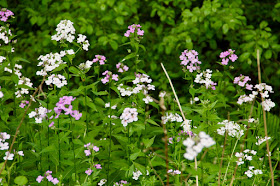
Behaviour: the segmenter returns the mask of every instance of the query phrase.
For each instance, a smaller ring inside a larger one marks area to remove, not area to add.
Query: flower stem
[[[238,138],[235,143],[234,147],[231,154],[230,159],[227,166],[223,181],[222,185],[224,185],[224,183],[226,179],[227,174],[230,163],[231,160],[234,153],[236,147],[239,140]]]
[[[109,109],[109,113],[110,117],[109,120],[109,139],[110,137],[109,143],[109,147],[108,152],[109,150],[108,163],[107,178],[107,183],[110,184],[109,179],[110,170],[110,166],[111,150],[111,142],[112,126],[111,119],[112,121],[111,114],[111,110],[112,112],[111,105],[111,80],[109,83],[109,92],[108,97],[110,105]]]

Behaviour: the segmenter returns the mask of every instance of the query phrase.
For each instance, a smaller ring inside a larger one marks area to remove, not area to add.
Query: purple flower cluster
[[[132,33],[135,33],[135,30],[137,30],[137,35],[139,36],[143,36],[144,34],[144,30],[139,29],[141,28],[140,24],[134,24],[129,26],[128,25],[128,29],[124,35],[126,37],[130,37],[131,32]]]
[[[184,50],[184,52],[182,52],[182,53],[179,58],[180,58],[181,62],[180,64],[186,66],[190,73],[191,72],[201,69],[200,68],[201,61],[198,60],[198,52],[194,50]]]
[[[106,57],[102,55],[95,55],[95,58],[93,59],[93,63],[99,62],[100,65],[104,65],[106,61]]]
[[[44,178],[46,177],[46,179],[50,182],[51,182],[55,185],[59,183],[59,180],[57,178],[53,178],[51,174],[52,174],[52,171],[48,171],[50,170],[46,171],[45,175],[43,176],[39,175],[36,180],[38,183],[41,183]]]
[[[123,73],[121,72],[128,71],[129,67],[123,64],[123,63],[120,63],[116,64],[116,66],[117,70],[118,68],[118,72]]]
[[[112,186],[124,186],[124,184],[129,184],[127,181],[123,180],[120,181],[113,184],[115,185]]]
[[[23,108],[27,105],[25,104],[29,104],[29,101],[24,100],[20,102],[22,103],[18,106],[22,108]]]
[[[86,156],[90,156],[91,154],[91,149],[96,152],[100,151],[99,150],[99,147],[92,145],[94,144],[89,143],[83,146],[88,149],[84,150],[84,152]]]
[[[112,72],[107,70],[101,74],[106,76],[102,79],[101,80],[102,83],[105,84],[108,82],[109,82],[110,78],[115,81],[118,81],[118,75],[116,74],[112,74]]]
[[[62,111],[64,111],[64,114],[67,115],[69,114],[77,120],[78,120],[82,117],[82,113],[78,113],[80,112],[76,110],[72,110],[73,106],[72,107],[71,102],[75,100],[77,98],[73,98],[72,96],[62,96],[64,97],[60,98],[59,102],[56,103],[56,108],[55,106],[54,110],[57,115],[55,118],[58,118]]]
[[[252,90],[253,86],[253,85],[247,83],[248,81],[252,81],[251,80],[249,76],[245,76],[241,74],[240,75],[240,76],[234,78],[234,82],[232,83],[237,84],[242,87],[244,87],[246,84],[246,89],[248,90]]]
[[[13,12],[5,8],[2,8],[0,12],[0,20],[4,22],[6,22],[10,16],[13,16],[15,14]]]
[[[220,53],[220,57],[222,60],[221,64],[224,65],[228,65],[229,60],[232,60],[230,61],[235,62],[238,58],[238,57],[235,53],[234,55],[235,50],[229,49],[230,50],[226,51]]]

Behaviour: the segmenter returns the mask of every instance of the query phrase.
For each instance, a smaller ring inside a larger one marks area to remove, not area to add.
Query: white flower
[[[186,153],[184,155],[185,158],[189,160],[193,160],[202,150],[205,146],[207,148],[215,144],[215,141],[208,135],[205,132],[201,131],[198,136],[199,138],[200,139],[195,141],[191,138],[190,137],[183,141],[183,146],[184,144],[187,148],[186,149]]]
[[[98,186],[102,186],[108,181],[105,179],[101,179],[99,183],[98,182]]]
[[[73,26],[73,22],[72,22],[68,20],[61,20],[59,24],[58,24],[56,29],[57,33],[57,34],[54,35],[50,38],[53,40],[59,41],[63,40],[67,40],[68,42],[72,43],[75,38],[76,37],[72,34],[75,34],[75,28]]]
[[[136,108],[125,108],[121,116],[120,117],[121,121],[122,119],[121,123],[122,123],[125,128],[129,122],[130,123],[131,123],[138,120],[138,113]]]
[[[23,151],[18,151],[18,155],[23,156],[24,156],[24,155]]]
[[[13,160],[14,154],[10,153],[9,152],[8,150],[6,153],[5,151],[5,157],[2,158],[5,160]]]
[[[136,169],[136,172],[133,172],[133,177],[131,177],[135,180],[138,180],[139,178],[142,174],[139,170]]]
[[[253,176],[253,172],[250,170],[248,170],[244,173],[250,178]]]
[[[219,122],[218,124],[223,125],[224,125],[224,126],[218,129],[217,128],[217,133],[220,135],[224,135],[227,130],[229,136],[238,138],[239,140],[240,138],[244,133],[244,129],[243,131],[240,126],[236,123],[235,123],[232,121],[224,120],[223,122]]]
[[[143,98],[143,101],[147,104],[151,102],[153,102],[153,100],[150,96],[146,96],[146,98]]]

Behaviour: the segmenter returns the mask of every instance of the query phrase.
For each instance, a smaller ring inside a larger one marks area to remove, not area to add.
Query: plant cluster
[[[141,52],[148,52],[142,42],[146,35],[140,24],[130,25],[122,37],[127,54],[120,58],[106,57],[106,53],[94,54],[95,58],[80,62],[80,53],[95,52],[86,36],[76,32],[75,23],[70,20],[61,20],[50,39],[58,46],[53,52],[39,56],[36,75],[40,82],[33,83],[32,78],[25,77],[21,70],[28,66],[28,61],[14,56],[14,36],[7,19],[2,21],[2,33],[0,65],[0,111],[1,117],[0,124],[0,185],[31,185],[35,184],[50,185],[115,185],[180,185],[205,184],[209,185],[234,184],[255,184],[260,185],[272,183],[279,178],[277,168],[280,152],[271,139],[275,136],[268,136],[267,123],[273,121],[269,111],[275,107],[275,103],[269,98],[269,93],[273,93],[272,87],[261,82],[261,69],[258,63],[259,83],[254,85],[247,82],[251,80],[250,76],[237,75],[233,67],[229,67],[229,61],[235,62],[231,65],[238,65],[238,57],[231,48],[219,54],[220,60],[216,62],[217,68],[208,68],[198,59],[199,53],[195,50],[185,49],[177,59],[177,70],[184,72],[184,84],[180,88],[188,90],[187,101],[178,98],[172,82],[163,64],[161,74],[162,78],[168,79],[171,88],[160,89],[160,80],[152,78],[141,66],[145,59]]]

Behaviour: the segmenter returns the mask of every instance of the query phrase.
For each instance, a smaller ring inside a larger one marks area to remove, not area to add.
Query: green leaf
[[[266,21],[262,21],[260,24],[260,29],[262,29],[266,27],[267,27],[268,23]]]
[[[11,77],[12,79],[15,84],[18,84],[19,79],[17,75],[13,74]]]
[[[71,66],[69,69],[69,71],[76,75],[78,75],[80,73],[79,69],[75,68],[77,67]]]
[[[160,125],[156,123],[156,122],[151,119],[147,119],[147,122],[151,124],[156,126],[160,126]]]
[[[146,148],[147,148],[151,147],[154,142],[154,140],[156,136],[152,137],[154,138],[148,139],[143,139],[143,142]]]
[[[145,169],[146,170],[144,166],[138,163],[134,162],[133,161],[134,166],[144,175],[146,175]]]
[[[272,56],[272,51],[270,50],[266,50],[265,54],[264,52],[264,56],[266,59],[270,59]]]
[[[87,28],[87,32],[88,34],[92,34],[93,33],[93,29],[92,25],[88,24]]]
[[[226,34],[228,32],[229,28],[228,24],[224,24],[222,28],[224,34]]]
[[[111,46],[113,50],[117,50],[118,48],[118,43],[116,41],[112,40],[110,40],[109,43]]]
[[[24,185],[28,183],[28,179],[24,176],[19,176],[15,178],[14,181],[17,185]]]
[[[119,25],[123,25],[124,23],[124,18],[120,16],[119,15],[116,19],[116,21]]]
[[[55,146],[54,145],[50,145],[52,146],[49,146],[43,149],[40,153],[40,154],[43,153],[55,151],[57,150]]]

